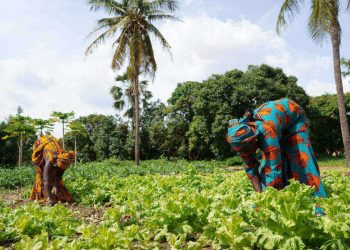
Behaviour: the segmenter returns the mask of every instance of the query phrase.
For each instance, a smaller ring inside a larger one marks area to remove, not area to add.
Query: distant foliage
[[[321,96],[311,98],[308,115],[310,122],[311,132],[311,136],[312,142],[318,154],[332,155],[334,154],[338,155],[343,153],[343,144],[341,136],[340,128],[339,113],[338,108],[337,99],[336,95],[325,94]],[[348,111],[350,111],[350,92],[345,95],[346,106]]]
[[[310,122],[311,138],[317,154],[322,155],[343,154],[336,95],[325,95],[317,97],[309,97],[301,87],[297,85],[297,79],[293,76],[287,76],[281,69],[263,65],[258,66],[249,66],[247,71],[231,70],[223,74],[215,74],[201,82],[190,81],[178,84],[168,101],[168,106],[159,101],[152,102],[147,99],[143,104],[141,112],[141,159],[159,159],[157,158],[200,160],[209,159],[224,159],[235,156],[225,138],[229,119],[241,117],[248,108],[255,108],[264,102],[285,97],[291,98],[301,105],[306,112]],[[130,160],[134,158],[135,136],[132,116],[127,117],[92,114],[78,118],[74,121],[84,127],[85,135],[75,134],[69,131],[65,136],[66,148],[73,151],[75,137],[77,138],[78,162],[102,161],[111,158]],[[15,164],[18,156],[17,142],[13,137],[6,141],[0,140],[0,165]],[[24,149],[24,161],[29,162],[31,153],[31,147],[35,137],[25,142]],[[5,131],[9,125],[8,120],[0,123],[0,137],[6,136]],[[346,94],[347,108],[350,112],[350,94]]]

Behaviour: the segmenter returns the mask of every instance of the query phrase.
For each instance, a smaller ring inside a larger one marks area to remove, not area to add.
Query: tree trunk
[[[340,121],[341,130],[345,156],[346,156],[346,166],[350,168],[350,138],[348,121],[346,113],[346,109],[344,93],[341,74],[340,53],[340,32],[338,27],[333,27],[331,34],[332,46],[333,52],[333,56],[334,72],[336,87],[338,104]]]
[[[18,142],[18,166],[21,167],[21,152],[20,139]]]
[[[23,162],[23,144],[22,133],[21,131],[21,135],[19,143],[19,167],[21,167]]]
[[[75,145],[74,143],[75,150],[74,148],[75,152],[75,166],[76,168],[77,160],[77,140],[75,136]]]
[[[140,105],[139,94],[140,96],[139,89],[139,83],[138,74],[137,72],[135,78],[134,82],[134,86],[135,104],[135,161],[136,165],[139,165],[140,163]]]
[[[62,121],[62,129],[63,133],[62,138],[62,145],[64,150],[65,150],[65,146],[64,133],[64,125],[65,123],[63,119]]]

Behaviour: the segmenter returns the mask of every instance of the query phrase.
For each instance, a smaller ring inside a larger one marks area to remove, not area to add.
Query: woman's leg
[[[291,172],[290,178],[294,178],[300,182],[306,184],[315,188],[315,191],[313,192],[313,196],[320,197],[327,197],[326,192],[323,183],[322,183],[318,166],[308,135],[308,131],[304,131],[291,136],[287,141],[287,149],[288,147],[287,156]]]

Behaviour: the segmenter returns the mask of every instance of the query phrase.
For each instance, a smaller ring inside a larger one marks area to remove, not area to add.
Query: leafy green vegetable
[[[181,249],[201,249],[209,246],[215,249],[251,249],[255,247],[262,249],[348,249],[350,245],[350,183],[348,178],[337,171],[328,171],[324,182],[329,195],[328,199],[316,199],[311,197],[312,189],[294,181],[286,188],[280,191],[270,188],[264,193],[255,193],[243,172],[229,173],[218,168],[212,168],[211,173],[198,173],[198,166],[185,165],[186,170],[181,173],[168,175],[156,174],[139,175],[130,173],[135,170],[130,168],[127,177],[120,176],[120,172],[112,173],[105,165],[78,167],[67,173],[66,185],[74,194],[79,206],[98,207],[103,211],[97,223],[80,219],[81,215],[60,204],[52,207],[45,207],[32,203],[12,209],[0,203],[0,245],[11,246],[16,249],[158,249],[166,248]],[[314,213],[315,204],[322,205],[327,216],[316,217]]]

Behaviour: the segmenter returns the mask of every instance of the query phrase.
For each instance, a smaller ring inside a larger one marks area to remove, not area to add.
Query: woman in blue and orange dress
[[[228,129],[227,140],[231,145],[233,149],[239,153],[245,164],[245,171],[253,186],[256,191],[260,192],[270,186],[280,190],[287,186],[289,179],[294,179],[315,188],[312,196],[322,197],[326,197],[326,192],[320,177],[320,172],[310,140],[307,119],[301,107],[296,103],[289,99],[285,98],[276,101],[272,101],[265,103],[255,110],[251,109],[247,110],[243,118],[230,120]],[[261,148],[263,154],[261,164],[256,157],[256,149]],[[316,214],[323,214],[322,208],[316,206]]]

